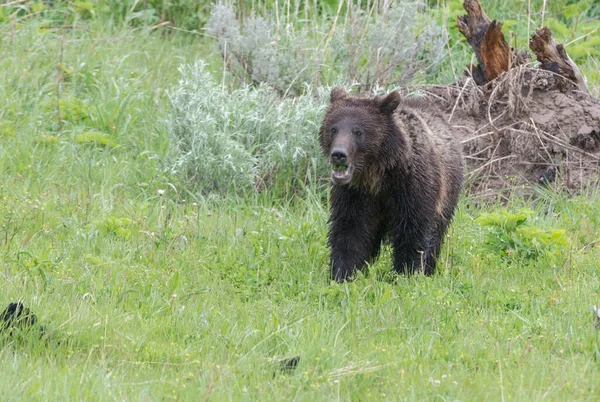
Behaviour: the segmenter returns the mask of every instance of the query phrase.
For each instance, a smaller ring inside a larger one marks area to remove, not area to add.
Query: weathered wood
[[[536,30],[529,42],[529,46],[535,55],[540,63],[540,68],[551,71],[567,78],[574,82],[580,90],[589,93],[588,89],[581,73],[577,66],[568,55],[563,45],[556,42],[553,37],[550,29],[545,27]]]
[[[520,64],[520,60],[515,53],[509,46],[502,33],[502,27],[503,23],[495,20],[490,20],[478,0],[464,0],[463,6],[468,15],[459,16],[457,22],[457,26],[459,30],[465,37],[473,49],[479,63],[477,67],[471,66],[468,67],[475,81],[478,85],[482,85],[496,78],[514,65]]]
[[[468,41],[477,53],[480,44],[491,22],[490,18],[487,16],[478,0],[465,0],[463,3],[463,8],[467,11],[467,15],[458,16],[457,23],[459,31],[466,37]]]

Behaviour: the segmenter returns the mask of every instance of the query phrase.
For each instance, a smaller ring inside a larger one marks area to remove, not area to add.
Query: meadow
[[[346,54],[332,44],[313,65],[316,71],[283,75],[289,60],[269,53],[266,60],[279,60],[277,73],[262,75],[222,58],[216,35],[198,27],[210,24],[210,7],[202,2],[142,2],[78,1],[45,6],[39,1],[0,6],[0,308],[20,300],[35,313],[41,326],[0,333],[0,395],[2,400],[480,400],[597,400],[600,393],[600,325],[591,306],[600,306],[600,190],[590,187],[583,196],[535,186],[532,197],[523,198],[519,191],[485,202],[469,193],[462,198],[435,276],[398,276],[392,272],[389,249],[352,283],[337,284],[329,280],[327,237],[328,183],[322,173],[326,167],[315,141],[329,86],[342,83],[349,72],[371,77],[358,63],[330,70],[322,65]],[[431,20],[414,19],[416,25],[437,22],[450,42],[420,55],[440,56],[426,71],[413,67],[410,83],[449,82],[470,59],[468,47],[450,26],[459,2],[430,2]],[[586,34],[586,24],[597,24],[600,11],[593,1],[577,3],[585,12],[557,0],[543,12],[567,42]],[[293,36],[321,44],[322,25],[342,21],[345,11],[333,1],[320,8],[307,2],[297,13],[311,18],[298,20]],[[542,1],[531,1],[537,12],[529,15],[518,0],[485,2],[488,12],[516,29],[541,22]],[[575,57],[596,97],[600,92],[597,31],[573,44],[582,46]],[[265,16],[280,10],[277,2],[255,2],[238,12],[248,17],[253,7]],[[282,370],[281,360],[300,357],[296,367]],[[181,21],[176,25],[160,24],[163,18]],[[399,69],[413,56],[397,59]],[[526,33],[516,37],[525,44]]]

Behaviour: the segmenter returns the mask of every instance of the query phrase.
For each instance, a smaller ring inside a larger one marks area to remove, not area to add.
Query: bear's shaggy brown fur
[[[446,121],[434,108],[418,100],[402,99],[396,91],[384,97],[364,98],[351,96],[342,89],[336,88],[331,91],[331,103],[323,120],[319,135],[320,144],[332,167],[331,210],[329,240],[331,251],[332,279],[344,281],[377,257],[382,243],[386,238],[392,242],[394,254],[394,269],[398,272],[421,271],[428,275],[434,272],[443,237],[452,218],[464,180],[464,166],[460,143],[454,138]]]

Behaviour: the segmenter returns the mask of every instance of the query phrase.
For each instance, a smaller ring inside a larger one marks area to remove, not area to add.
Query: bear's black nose
[[[344,150],[340,149],[333,149],[331,153],[331,162],[335,164],[346,164],[347,157],[347,153]]]

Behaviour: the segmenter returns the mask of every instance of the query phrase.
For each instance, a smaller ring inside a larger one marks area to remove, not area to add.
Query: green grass
[[[19,299],[36,313],[47,334],[41,341],[34,331],[0,336],[0,394],[3,400],[333,400],[595,400],[600,393],[600,332],[594,326],[592,306],[600,303],[599,249],[600,225],[600,193],[587,198],[540,192],[537,202],[512,197],[504,206],[510,211],[532,208],[531,224],[541,229],[565,229],[570,243],[557,254],[543,253],[536,259],[500,257],[486,245],[486,230],[474,221],[482,212],[499,211],[500,205],[478,206],[467,198],[463,200],[445,246],[438,273],[432,277],[391,275],[389,250],[356,282],[341,285],[328,282],[327,209],[320,191],[287,201],[258,196],[247,200],[196,198],[164,170],[163,161],[169,144],[164,122],[168,111],[166,92],[179,80],[178,65],[207,57],[214,63],[206,41],[175,35],[162,37],[158,31],[107,28],[93,22],[65,32],[42,30],[36,20],[18,26],[0,25],[0,270],[0,308]],[[286,374],[278,370],[277,359],[301,356],[298,368]],[[61,73],[60,124],[57,109],[58,69]]]
[[[177,195],[168,189],[165,194],[138,201],[125,200],[110,212],[131,220],[112,224],[130,230],[129,236],[102,225],[89,226],[91,216],[102,222],[101,201],[86,197],[50,203],[44,196],[38,208],[13,195],[5,196],[2,293],[5,301],[24,299],[51,333],[48,340],[4,339],[0,354],[3,371],[0,393],[20,399],[46,399],[60,395],[75,399],[159,399],[173,397],[191,400],[208,394],[215,400],[238,399],[431,399],[437,395],[455,399],[551,399],[589,399],[599,392],[599,331],[594,328],[591,306],[598,301],[599,284],[596,240],[600,231],[599,204],[585,199],[548,199],[536,208],[535,224],[541,228],[566,227],[572,247],[556,260],[549,256],[533,261],[505,261],[486,251],[482,229],[472,221],[480,211],[463,203],[445,249],[439,273],[432,277],[392,277],[388,251],[366,276],[351,284],[338,285],[327,282],[326,213],[321,204],[312,201],[276,206],[255,202],[194,205],[177,201]],[[299,367],[290,374],[279,373],[274,359],[301,355]],[[86,219],[85,205],[91,203],[91,211]],[[521,208],[517,201],[509,209]]]

